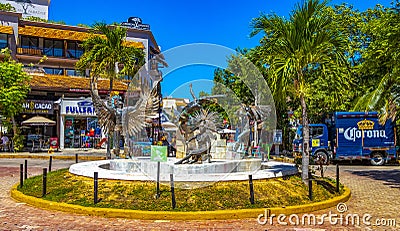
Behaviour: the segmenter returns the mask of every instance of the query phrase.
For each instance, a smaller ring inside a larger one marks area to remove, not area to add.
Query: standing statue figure
[[[217,132],[217,126],[219,118],[218,113],[214,112],[210,112],[204,109],[200,109],[200,111],[195,112],[194,117],[192,117],[194,128],[189,131],[189,133],[194,135],[187,139],[186,144],[187,149],[185,157],[175,164],[183,164],[188,163],[190,164],[198,162],[206,161],[211,162],[211,149],[212,141],[216,139],[216,135],[213,133]],[[189,144],[194,141],[195,143],[194,148],[190,148]]]
[[[114,146],[117,147],[113,150],[115,155],[118,157],[119,157],[120,151],[120,145],[119,143],[121,139],[121,133],[123,133],[122,119],[123,111],[123,102],[120,100],[118,100],[116,105],[115,110],[116,125],[114,131]]]
[[[242,122],[241,126],[243,130],[240,133],[237,138],[238,142],[236,144],[234,149],[237,152],[242,154],[242,158],[244,158],[251,155],[252,150],[252,146],[258,146],[260,139],[262,136],[262,130],[265,125],[264,120],[270,116],[271,112],[271,107],[264,105],[247,105],[243,104],[241,110],[239,110],[239,116]],[[248,124],[242,124],[245,120]]]

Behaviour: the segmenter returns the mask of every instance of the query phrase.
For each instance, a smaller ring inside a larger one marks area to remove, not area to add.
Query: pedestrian
[[[1,138],[2,144],[2,150],[4,151],[8,151],[9,147],[9,139],[6,135],[5,133],[4,133]]]

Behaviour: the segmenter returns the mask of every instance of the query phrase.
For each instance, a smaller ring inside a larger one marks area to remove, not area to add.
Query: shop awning
[[[47,118],[40,116],[36,116],[22,122],[21,124],[23,125],[32,126],[52,126],[56,124],[56,122]]]
[[[175,131],[179,128],[173,123],[169,122],[165,122],[160,125],[165,129],[163,130],[170,131]]]

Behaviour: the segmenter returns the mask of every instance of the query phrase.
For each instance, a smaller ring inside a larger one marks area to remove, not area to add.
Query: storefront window
[[[64,146],[66,148],[93,148],[100,141],[101,135],[101,130],[98,124],[98,119],[94,117],[83,118],[77,117],[70,117],[66,116],[65,119],[65,126],[64,133],[65,131]]]

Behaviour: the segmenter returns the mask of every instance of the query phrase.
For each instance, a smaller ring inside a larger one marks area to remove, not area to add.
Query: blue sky
[[[274,12],[279,15],[287,17],[297,2],[302,1],[290,0],[242,0],[220,1],[213,0],[191,1],[167,1],[163,0],[143,1],[121,0],[105,1],[51,0],[49,10],[49,20],[62,21],[69,25],[76,25],[80,23],[90,25],[94,23],[103,21],[107,23],[122,22],[133,16],[141,18],[144,24],[149,24],[157,42],[163,51],[185,44],[196,43],[209,43],[221,45],[232,49],[239,48],[250,48],[256,46],[260,37],[249,38],[251,19],[257,17],[262,13],[270,13]],[[163,83],[163,89],[164,95],[169,95],[179,86],[189,79],[211,79],[214,67],[194,66],[171,72],[173,81]],[[362,11],[379,3],[385,6],[390,6],[391,0],[348,0],[347,3]],[[334,0],[330,4],[339,4],[346,1]]]

